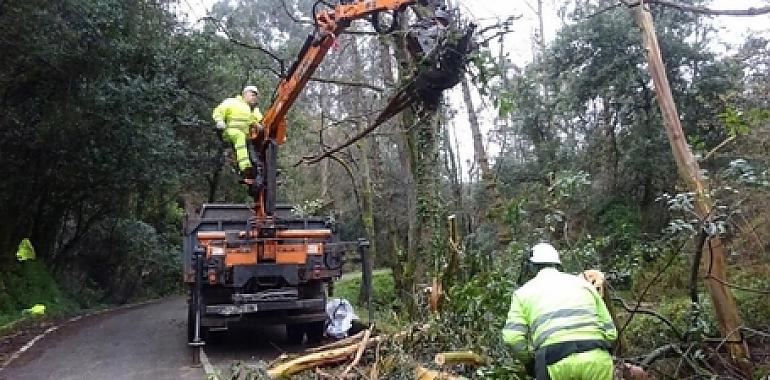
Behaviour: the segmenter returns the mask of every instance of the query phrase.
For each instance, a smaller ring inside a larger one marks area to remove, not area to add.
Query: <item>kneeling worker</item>
[[[258,124],[262,119],[262,115],[257,106],[258,96],[258,89],[254,86],[247,86],[242,90],[242,95],[235,97],[226,99],[213,110],[212,116],[216,124],[217,131],[221,131],[223,139],[231,143],[235,151],[238,168],[244,179],[251,179],[255,177],[254,170],[248,156],[247,141],[249,134],[249,129],[251,125]]]
[[[588,282],[576,276],[559,272],[561,264],[557,250],[547,242],[533,246],[529,257],[530,265],[536,276],[514,292],[505,326],[502,331],[504,341],[516,351],[516,356],[526,363],[531,360],[533,352],[536,379],[574,379],[611,380],[613,376],[613,360],[610,354],[610,343],[617,338],[617,332],[606,306],[595,288]]]

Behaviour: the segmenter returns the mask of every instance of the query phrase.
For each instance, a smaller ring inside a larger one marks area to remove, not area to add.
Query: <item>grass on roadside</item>
[[[393,277],[390,269],[382,269],[373,271],[373,288],[372,307],[374,315],[373,321],[381,328],[385,328],[394,324],[393,310],[393,306],[396,299],[395,294]],[[334,283],[334,291],[332,297],[347,299],[354,307],[355,312],[359,317],[361,322],[365,323],[369,321],[369,313],[366,305],[359,304],[359,295],[361,284],[361,272],[352,272],[344,275]]]
[[[54,318],[58,316],[71,314],[78,309],[78,305],[66,296],[43,263],[39,261],[28,261],[20,263],[15,261],[0,272],[0,336],[11,333],[20,326],[45,318]],[[31,316],[22,311],[37,304],[42,304],[46,307],[45,316]]]

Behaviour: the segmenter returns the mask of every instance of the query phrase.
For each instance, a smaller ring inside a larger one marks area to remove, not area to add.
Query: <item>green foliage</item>
[[[753,265],[746,265],[738,267],[730,267],[730,283],[739,286],[744,289],[733,289],[732,291],[737,303],[742,322],[746,326],[756,329],[763,329],[767,328],[767,316],[770,315],[770,299],[767,295],[770,290],[770,265],[763,263],[753,263]]]
[[[387,325],[388,321],[392,319],[392,310],[398,303],[395,293],[393,278],[390,270],[374,270],[372,285],[373,289],[372,300],[372,306],[375,314],[374,319],[379,325],[381,321]],[[361,284],[360,272],[353,273],[344,275],[342,278],[334,283],[334,292],[333,297],[347,299],[355,308],[356,313],[362,320],[369,320],[367,305],[361,305],[358,303]]]
[[[729,166],[724,172],[726,178],[733,179],[742,184],[747,185],[757,185],[766,187],[770,187],[770,180],[768,177],[768,173],[766,170],[759,174],[757,174],[755,169],[746,159],[737,159],[730,161]]]
[[[727,107],[724,112],[718,115],[721,118],[727,129],[730,137],[734,138],[740,135],[745,135],[751,132],[752,128],[755,128],[770,119],[770,109],[752,108],[745,112],[741,110],[731,107]]]
[[[318,215],[318,213],[325,205],[324,200],[320,199],[314,199],[312,200],[305,200],[300,203],[293,206],[292,209],[292,213],[298,216],[303,217]]]
[[[556,173],[554,180],[551,185],[551,190],[557,199],[566,199],[575,198],[585,191],[587,186],[591,184],[589,172],[577,170],[566,170]]]
[[[676,328],[676,332],[657,317],[645,314],[636,314],[622,333],[631,349],[629,354],[637,354],[650,351],[653,349],[672,342],[680,341],[679,334],[690,333],[692,337],[701,336],[714,336],[718,334],[715,316],[708,297],[701,296],[699,305],[694,309],[689,298],[683,297],[673,297],[661,299],[654,309],[659,315],[667,319]],[[629,315],[623,315],[621,326],[625,325],[625,319]],[[692,314],[695,309],[697,314]]]
[[[429,339],[435,347],[434,350],[471,350],[489,357],[493,360],[490,365],[465,374],[475,378],[510,379],[521,378],[523,371],[522,365],[514,359],[510,351],[503,342],[501,333],[517,278],[522,250],[517,250],[518,254],[509,254],[496,260],[491,269],[474,275],[463,281],[459,282],[446,292],[443,308],[444,312],[433,317]]]
[[[40,257],[69,290],[81,294],[88,304],[166,293],[178,287],[178,248],[181,241],[182,212],[175,199],[180,192],[204,188],[201,178],[216,165],[210,161],[212,134],[201,128],[202,120],[208,120],[212,101],[196,94],[207,93],[213,77],[222,71],[211,69],[213,52],[222,52],[222,44],[185,31],[163,3],[136,1],[101,1],[79,0],[63,4],[38,1],[0,4],[0,41],[15,41],[0,61],[0,91],[5,100],[0,106],[0,149],[3,153],[0,175],[7,179],[0,184],[0,251],[7,252],[24,236],[31,236]],[[12,258],[2,254],[0,266],[8,265]],[[120,238],[106,230],[124,231]],[[111,266],[106,271],[99,264]]]
[[[475,69],[474,81],[479,84],[479,88],[482,95],[488,95],[490,90],[490,85],[493,80],[501,75],[501,70],[500,63],[492,56],[492,52],[488,49],[479,49],[476,53],[471,56],[471,67]]]
[[[36,260],[20,263],[13,263],[3,269],[0,273],[0,326],[13,320],[21,317],[21,311],[35,304],[42,304],[46,306],[46,314],[56,316],[74,311],[77,306],[60,288],[56,281],[42,262]]]

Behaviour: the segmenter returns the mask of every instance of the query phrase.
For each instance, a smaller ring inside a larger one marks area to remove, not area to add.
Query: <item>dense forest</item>
[[[507,51],[505,36],[521,32],[516,15],[481,24],[476,51],[461,83],[433,110],[408,109],[346,148],[314,164],[303,160],[344,142],[371,123],[414,65],[405,55],[403,33],[377,35],[366,23],[354,24],[328,56],[288,116],[288,138],[280,152],[281,200],[303,213],[335,217],[345,239],[368,238],[376,267],[391,272],[394,293],[375,292],[375,305],[397,325],[432,320],[431,348],[476,350],[492,357],[494,364],[466,375],[511,379],[521,368],[501,342],[500,333],[526,250],[538,241],[549,241],[560,250],[566,272],[595,268],[607,273],[613,302],[622,318],[620,358],[639,359],[661,347],[672,346],[654,369],[664,376],[740,376],[739,365],[729,361],[711,297],[702,279],[711,275],[709,267],[692,277],[693,266],[715,241],[724,248],[728,277],[722,281],[737,304],[741,335],[759,374],[767,372],[770,302],[770,217],[765,211],[770,204],[770,39],[759,33],[745,36],[743,43],[725,50],[702,0],[680,0],[680,7],[651,4],[665,70],[687,142],[707,191],[697,194],[676,164],[645,54],[645,45],[632,8],[611,0],[556,2],[561,23],[553,40],[532,38],[533,61],[521,66]],[[312,27],[310,0],[219,1],[205,14],[194,14],[188,1],[36,0],[0,3],[0,225],[0,326],[34,304],[43,303],[54,313],[174,294],[182,290],[180,253],[184,220],[205,202],[248,202],[227,146],[217,139],[210,116],[212,107],[250,83],[261,88],[260,108],[264,109]],[[436,277],[445,291],[440,313],[429,315],[422,291]],[[15,253],[23,238],[31,240],[37,259],[19,263]],[[459,141],[457,128],[470,128],[471,141]],[[446,225],[450,215],[457,224],[457,239]],[[711,206],[705,215],[697,209],[704,198]],[[472,22],[460,6],[458,22]],[[462,147],[473,147],[473,157],[462,157]]]

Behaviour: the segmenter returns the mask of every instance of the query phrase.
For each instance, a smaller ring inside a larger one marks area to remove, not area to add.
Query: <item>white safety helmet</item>
[[[244,95],[247,91],[251,91],[258,95],[259,95],[259,92],[257,87],[252,85],[249,85],[244,87],[243,91]]]
[[[532,253],[530,261],[535,264],[561,264],[558,252],[553,246],[547,243],[539,243],[532,247]]]

